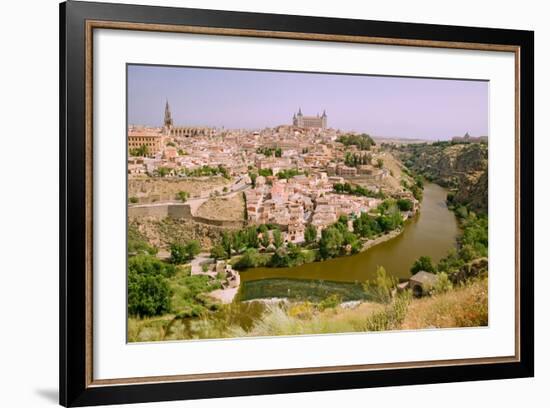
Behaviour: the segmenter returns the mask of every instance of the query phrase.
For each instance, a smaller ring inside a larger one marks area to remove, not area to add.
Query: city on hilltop
[[[486,82],[422,79],[422,95],[417,94],[420,79],[260,71],[136,66],[129,75],[127,149],[128,338],[129,342],[413,329],[488,326],[488,117],[486,113],[488,89]],[[375,136],[364,130],[372,127],[377,133],[386,130],[390,136]],[[293,91],[298,85],[302,94],[296,103]]]

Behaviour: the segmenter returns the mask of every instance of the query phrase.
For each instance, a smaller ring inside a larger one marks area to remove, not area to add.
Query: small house
[[[437,278],[435,274],[424,271],[420,271],[415,274],[409,279],[409,286],[412,292],[415,297],[420,297],[424,295],[429,294],[437,282]]]

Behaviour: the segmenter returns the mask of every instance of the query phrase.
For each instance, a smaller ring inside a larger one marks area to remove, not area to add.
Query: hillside
[[[480,327],[488,325],[488,281],[486,276],[471,280],[453,289],[427,297],[418,299],[406,294],[397,297],[389,304],[373,302],[330,303],[330,298],[318,304],[307,302],[287,302],[283,301],[265,306],[258,302],[221,306],[222,313],[214,318],[203,318],[192,322],[174,318],[174,315],[140,319],[132,317],[129,321],[129,338],[130,342],[143,341],[176,340],[194,338],[217,337],[251,337],[373,331],[406,330],[463,327]],[[245,307],[247,319],[242,320],[241,309]]]
[[[454,194],[454,203],[468,206],[472,210],[486,212],[488,203],[488,146],[484,144],[473,143],[469,144],[453,144],[449,142],[439,142],[430,144],[410,144],[391,148],[392,152],[397,155],[408,168],[415,172],[423,175],[427,179],[449,188]]]

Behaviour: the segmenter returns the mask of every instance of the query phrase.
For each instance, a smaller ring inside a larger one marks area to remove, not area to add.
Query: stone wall
[[[160,220],[167,217],[175,219],[181,219],[192,220],[199,223],[228,228],[242,228],[244,225],[244,221],[238,220],[223,220],[211,219],[192,215],[190,206],[187,204],[168,203],[168,204],[128,206],[128,216],[130,219],[141,218],[151,218]]]
[[[192,216],[189,204],[165,204],[161,205],[137,206],[128,206],[128,218],[150,218],[161,219],[166,217],[191,219]]]

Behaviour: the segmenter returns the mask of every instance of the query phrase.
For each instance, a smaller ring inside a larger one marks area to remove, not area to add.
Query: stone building
[[[211,136],[215,134],[215,130],[211,128],[207,127],[181,126],[174,126],[170,108],[168,101],[166,101],[164,119],[164,132],[167,136],[176,137],[188,137],[207,136]]]
[[[294,114],[292,120],[293,126],[305,128],[319,128],[326,129],[327,125],[328,117],[324,110],[323,113],[320,117],[318,113],[316,116],[303,116],[302,112],[300,107],[297,114]]]
[[[134,149],[141,148],[142,146],[146,146],[150,155],[154,155],[161,150],[162,143],[162,139],[163,135],[159,131],[151,129],[133,129],[131,128],[128,133],[128,151],[130,152]]]

